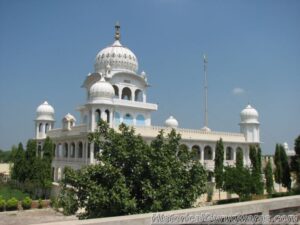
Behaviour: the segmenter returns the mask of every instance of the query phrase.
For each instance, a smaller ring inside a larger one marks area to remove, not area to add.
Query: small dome
[[[72,115],[69,113],[65,115],[63,119],[65,121],[71,121],[76,122],[76,118]]]
[[[177,128],[178,126],[178,121],[172,116],[170,116],[165,122],[165,126],[173,128]]]
[[[105,99],[111,99],[113,98],[115,94],[113,86],[109,83],[110,82],[105,81],[104,77],[102,75],[102,78],[97,82],[92,85],[89,91],[90,99],[90,100]]]
[[[47,120],[54,121],[54,113],[55,113],[54,109],[51,105],[50,106],[46,100],[45,102],[38,106],[36,110],[36,120]]]
[[[258,119],[259,115],[256,109],[254,109],[251,105],[247,105],[247,107],[241,111],[240,115],[241,119],[241,122],[244,123],[259,123]]]

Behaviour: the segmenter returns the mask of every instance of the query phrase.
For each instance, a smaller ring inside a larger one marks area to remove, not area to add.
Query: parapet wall
[[[82,225],[86,224],[93,225],[99,225],[103,224],[108,225],[140,225],[161,224],[165,224],[156,220],[156,223],[152,223],[154,217],[163,219],[172,216],[174,217],[197,216],[205,215],[218,216],[251,215],[258,215],[269,216],[272,218],[277,215],[300,215],[300,195],[293,196],[270,199],[253,201],[238,203],[229,204],[223,205],[211,206],[178,210],[162,212],[158,213],[152,213],[135,215],[114,217],[95,219],[84,220],[68,221],[59,222],[51,223],[47,223],[47,225]],[[176,224],[174,223],[166,223],[169,224]],[[298,224],[297,222],[292,224]]]

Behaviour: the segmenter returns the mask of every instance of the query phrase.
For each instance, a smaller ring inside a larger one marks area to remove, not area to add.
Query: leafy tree
[[[290,172],[290,168],[287,156],[283,146],[281,144],[280,147],[280,154],[281,158],[282,172],[282,182],[283,186],[287,188],[289,190],[291,190],[291,181]]]
[[[12,179],[15,179],[21,182],[24,182],[26,178],[27,173],[26,168],[25,152],[23,146],[20,142],[17,149],[13,149],[13,159],[12,176],[11,174]]]
[[[291,162],[291,169],[296,175],[296,188],[300,193],[300,134],[295,140],[294,148],[295,154],[296,155],[292,157]]]
[[[275,182],[279,184],[283,183],[282,182],[282,169],[281,156],[281,152],[278,144],[276,144],[274,159],[275,167],[275,172],[274,170],[275,178]]]
[[[275,153],[274,160],[276,168],[275,171],[275,181],[279,184],[281,184],[289,190],[291,189],[291,184],[290,169],[287,156],[283,146],[280,144],[276,144],[276,148]]]
[[[242,150],[238,149],[236,153],[236,167],[239,168],[243,168],[244,165],[243,160],[243,154]]]
[[[215,162],[214,172],[215,176],[216,188],[220,189],[219,190],[219,200],[220,198],[220,191],[223,185],[224,169],[224,147],[222,139],[220,139],[216,144]]]
[[[262,179],[261,170],[261,149],[253,145],[250,146],[250,151],[249,155],[251,162],[251,170],[252,188],[252,193],[255,194],[263,194],[263,188],[264,188]]]
[[[12,151],[8,151],[2,150],[0,148],[0,163],[8,163],[12,161]]]
[[[99,163],[91,165],[76,171],[67,168],[63,182],[63,190],[72,204],[73,200],[77,200],[78,207],[85,208],[85,213],[80,216],[84,218],[89,218],[111,216],[167,210],[191,207],[197,198],[205,192],[206,173],[201,164],[197,161],[193,160],[193,156],[184,145],[180,145],[180,135],[174,130],[165,135],[163,131],[160,131],[157,137],[152,141],[150,145],[146,143],[140,135],[136,135],[133,128],[130,128],[123,124],[120,125],[119,131],[109,128],[105,122],[100,120],[98,130],[89,135],[90,141],[100,148],[101,152],[95,155]]]
[[[227,166],[226,168],[225,166],[224,178],[224,182],[223,189],[228,192],[231,193],[235,193],[240,197],[240,201],[246,200],[250,199],[251,195],[252,188],[252,180],[248,178],[252,176],[249,169],[244,167],[233,167]]]
[[[270,159],[267,163],[265,170],[264,170],[266,182],[266,189],[268,194],[272,194],[274,191],[274,187],[273,174],[272,167]]]

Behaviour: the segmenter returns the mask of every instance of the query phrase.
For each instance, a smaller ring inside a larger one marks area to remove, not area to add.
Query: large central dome
[[[111,71],[117,70],[118,71],[125,71],[137,73],[138,69],[138,61],[134,53],[129,49],[123,46],[120,42],[120,31],[119,33],[120,26],[117,24],[115,27],[115,39],[114,43],[110,46],[105,48],[98,53],[95,60],[95,72],[101,73],[105,73],[105,71],[108,65],[110,66]]]

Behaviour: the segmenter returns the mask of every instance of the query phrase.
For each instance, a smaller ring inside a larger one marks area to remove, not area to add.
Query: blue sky
[[[212,130],[239,132],[239,114],[249,101],[260,113],[262,149],[265,154],[273,153],[275,144],[287,141],[292,148],[295,139],[300,133],[300,86],[300,1],[295,0],[235,1],[210,1],[156,0],[152,1],[134,0],[123,1],[77,0],[44,1],[34,0],[0,0],[0,149],[7,149],[21,141],[25,141],[34,135],[34,121],[36,107],[45,100],[55,107],[57,127],[61,127],[61,118],[69,112],[78,116],[74,108],[85,102],[85,91],[80,87],[86,75],[93,70],[94,58],[98,51],[112,43],[115,21],[121,21],[121,42],[132,50],[138,57],[140,71],[145,70],[152,86],[148,89],[148,101],[159,104],[159,110],[152,115],[154,124],[161,125],[170,114],[177,118],[181,127],[190,128],[201,128],[203,124],[203,69],[202,56],[205,52],[208,56],[209,110],[209,126]]]

